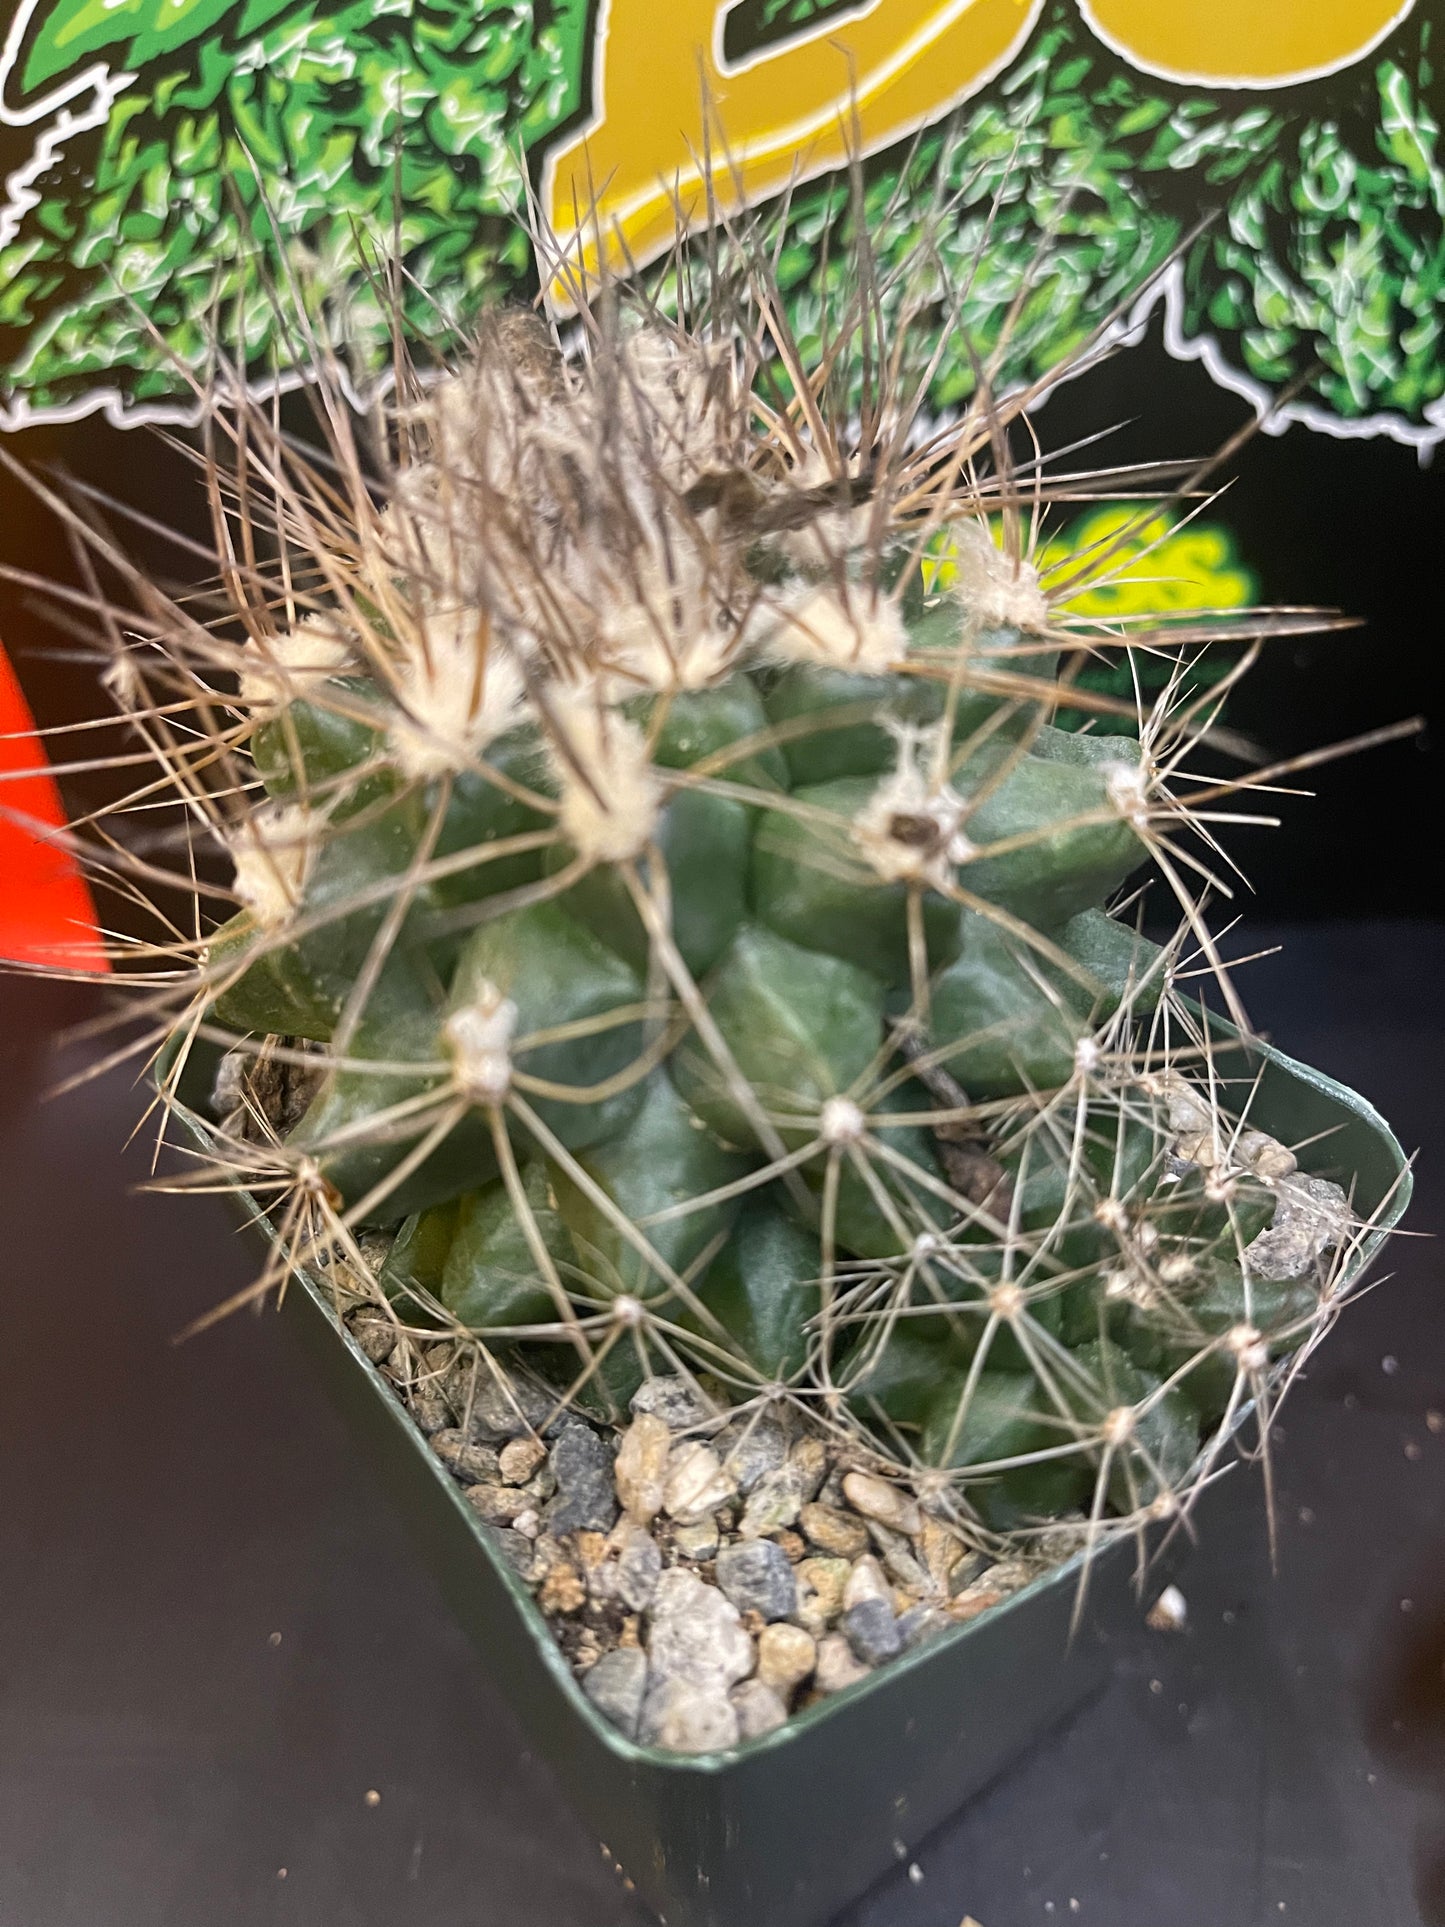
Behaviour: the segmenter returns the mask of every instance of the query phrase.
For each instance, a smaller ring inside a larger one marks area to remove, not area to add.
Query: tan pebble
[[[681,1525],[698,1524],[734,1496],[736,1487],[715,1453],[696,1441],[685,1441],[674,1448],[668,1460],[663,1493],[663,1508]]]
[[[640,1616],[632,1613],[623,1620],[618,1639],[618,1647],[635,1649],[641,1647],[640,1626]]]
[[[815,1641],[805,1629],[785,1622],[776,1622],[765,1627],[759,1636],[757,1677],[776,1691],[785,1701],[795,1688],[810,1677],[816,1664],[817,1650]]]
[[[807,1436],[797,1441],[791,1449],[789,1461],[797,1477],[800,1494],[804,1501],[811,1501],[818,1493],[828,1472],[828,1455],[823,1441],[815,1437]]]
[[[516,1488],[487,1483],[479,1483],[468,1488],[465,1494],[467,1501],[486,1523],[496,1526],[509,1526],[520,1515],[533,1508],[529,1496]]]
[[[949,1577],[967,1550],[958,1533],[943,1522],[930,1516],[924,1516],[917,1547],[923,1563],[934,1582],[941,1590],[947,1591]]]
[[[447,1427],[435,1433],[430,1440],[431,1449],[456,1476],[469,1483],[482,1482],[495,1483],[500,1471],[498,1455],[491,1447],[471,1442],[465,1433],[453,1427]]]
[[[826,1505],[814,1502],[802,1507],[798,1523],[808,1539],[825,1554],[854,1560],[868,1551],[869,1541],[867,1529],[859,1519]]]
[[[396,1326],[386,1319],[374,1317],[357,1318],[350,1328],[352,1335],[365,1354],[373,1363],[380,1364],[390,1357],[398,1341]]]
[[[515,1516],[512,1522],[512,1529],[528,1539],[535,1539],[541,1531],[541,1517],[538,1511],[530,1507]]]
[[[1009,1558],[998,1562],[981,1577],[989,1586],[1007,1595],[1022,1588],[1037,1576],[1038,1568],[1028,1560],[1021,1558]]]
[[[585,1571],[590,1571],[600,1567],[608,1555],[609,1543],[606,1535],[592,1530],[580,1530],[571,1536],[578,1560]]]
[[[668,1472],[668,1461],[673,1448],[672,1434],[663,1419],[644,1411],[637,1415],[622,1438],[615,1465],[614,1474],[618,1498],[625,1511],[642,1524],[649,1524],[663,1508]]]
[[[784,1529],[773,1535],[788,1561],[796,1566],[807,1554],[807,1544],[803,1537],[789,1529]]]
[[[1007,1595],[999,1591],[990,1591],[981,1583],[965,1589],[949,1601],[946,1610],[956,1622],[967,1623],[1002,1602]]]
[[[1297,1160],[1294,1154],[1277,1140],[1260,1131],[1250,1130],[1241,1134],[1234,1147],[1236,1159],[1264,1178],[1276,1178],[1290,1176],[1297,1170]]]
[[[799,1582],[799,1607],[791,1619],[815,1637],[820,1637],[838,1616],[843,1606],[843,1594],[849,1575],[848,1562],[829,1558],[810,1558],[802,1561],[796,1569]]]
[[[586,1587],[576,1567],[562,1561],[548,1571],[539,1594],[539,1602],[544,1612],[550,1615],[568,1615],[581,1610],[587,1599]]]
[[[1445,1414],[1433,1409],[1426,1412],[1426,1421],[1429,1431],[1433,1434],[1438,1434],[1445,1429]]]
[[[878,1560],[870,1553],[853,1562],[843,1591],[842,1604],[845,1611],[867,1600],[873,1599],[890,1600],[890,1590]]]
[[[818,1690],[825,1694],[835,1693],[870,1675],[872,1669],[856,1659],[846,1638],[839,1634],[829,1634],[819,1642],[814,1679]]]
[[[546,1447],[536,1438],[522,1437],[509,1441],[498,1454],[500,1474],[506,1483],[519,1485],[525,1484],[537,1471],[547,1457]]]
[[[868,1474],[855,1471],[847,1474],[842,1481],[844,1496],[855,1511],[909,1537],[916,1536],[922,1529],[922,1516],[916,1501],[889,1484]]]

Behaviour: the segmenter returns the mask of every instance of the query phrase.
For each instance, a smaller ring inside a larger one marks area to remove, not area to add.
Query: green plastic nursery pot
[[[669,1927],[821,1927],[1040,1735],[1108,1679],[1116,1654],[1141,1625],[1134,1544],[1121,1537],[1094,1555],[1084,1627],[1069,1639],[1081,1559],[1068,1561],[972,1623],[959,1626],[756,1741],[717,1755],[684,1757],[633,1744],[608,1725],[583,1696],[540,1611],[388,1384],[339,1324],[323,1291],[305,1277],[285,1294],[284,1310],[431,1561],[453,1608],[587,1824]],[[1356,1213],[1377,1223],[1351,1263],[1360,1270],[1408,1203],[1411,1175],[1385,1120],[1361,1097],[1262,1044],[1226,1041],[1217,1058],[1221,1075],[1259,1081],[1250,1121],[1286,1142],[1316,1141],[1310,1169],[1351,1187]],[[203,1141],[204,1120],[182,1111],[187,1127]]]

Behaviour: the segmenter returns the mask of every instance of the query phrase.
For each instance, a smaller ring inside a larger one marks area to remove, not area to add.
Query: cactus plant
[[[719,243],[712,288],[679,290],[685,321],[607,290],[565,339],[528,311],[485,317],[471,357],[425,383],[406,365],[378,434],[361,441],[324,348],[317,346],[324,452],[283,435],[267,404],[209,399],[210,451],[230,441],[233,493],[212,474],[227,616],[211,626],[127,572],[143,621],[111,628],[110,685],[197,825],[224,848],[230,885],[200,879],[198,916],[128,962],[170,1055],[160,1088],[170,1106],[198,1038],[226,1046],[204,1185],[243,1189],[270,1209],[278,1238],[264,1288],[299,1266],[328,1277],[339,1304],[462,1465],[472,1410],[500,1399],[540,1432],[569,1409],[621,1429],[650,1381],[680,1382],[695,1437],[785,1412],[849,1463],[991,1552],[1107,1536],[1179,1514],[1215,1462],[1245,1401],[1269,1405],[1272,1364],[1319,1334],[1364,1233],[1345,1196],[1250,1122],[1250,1091],[1220,1079],[1213,1029],[1183,992],[1206,969],[1234,996],[1189,883],[1214,879],[1213,831],[1235,782],[1199,777],[1222,695],[1188,680],[1198,650],[1324,619],[1264,612],[1119,630],[1077,613],[1079,560],[1036,569],[1050,499],[1139,492],[1158,474],[1048,480],[1010,441],[1031,397],[979,395],[953,424],[926,422],[905,339],[877,345],[864,299],[812,366],[795,349],[758,258]],[[1077,680],[1105,650],[1168,654],[1166,687],[1137,712]],[[1185,916],[1172,943],[1146,941],[1126,892],[1147,863],[1177,891]],[[109,875],[167,876],[108,840]],[[1061,703],[1090,718],[1081,732],[1054,727]],[[1118,548],[1106,541],[1089,567],[1107,582]]]

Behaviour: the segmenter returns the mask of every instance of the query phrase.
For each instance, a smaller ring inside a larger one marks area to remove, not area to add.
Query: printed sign
[[[1258,405],[1337,434],[1387,434],[1427,450],[1445,434],[1445,168],[1433,40],[1444,8],[1426,0],[789,0],[144,0],[22,0],[0,53],[0,127],[17,159],[0,213],[0,419],[12,427],[42,415],[185,416],[216,344],[256,382],[295,377],[284,290],[298,284],[348,346],[359,380],[388,358],[390,323],[379,264],[399,249],[406,325],[418,338],[445,342],[485,297],[535,288],[537,274],[517,213],[527,190],[585,264],[600,251],[645,265],[713,200],[777,211],[780,273],[800,334],[827,300],[850,216],[845,168],[850,150],[866,155],[868,225],[884,271],[911,246],[921,205],[942,201],[936,402],[957,402],[975,379],[963,339],[990,353],[1014,310],[1001,372],[1014,381],[1050,371],[1106,316],[1162,301],[1170,346]]]

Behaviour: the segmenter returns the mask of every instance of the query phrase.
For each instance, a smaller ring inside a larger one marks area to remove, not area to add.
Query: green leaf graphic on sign
[[[207,0],[58,0],[42,14],[39,30],[31,44],[22,75],[26,91],[35,91],[96,53],[124,47],[119,64],[134,68],[171,52],[219,25],[228,14],[244,14],[241,31],[252,30],[285,9],[288,0]]]

